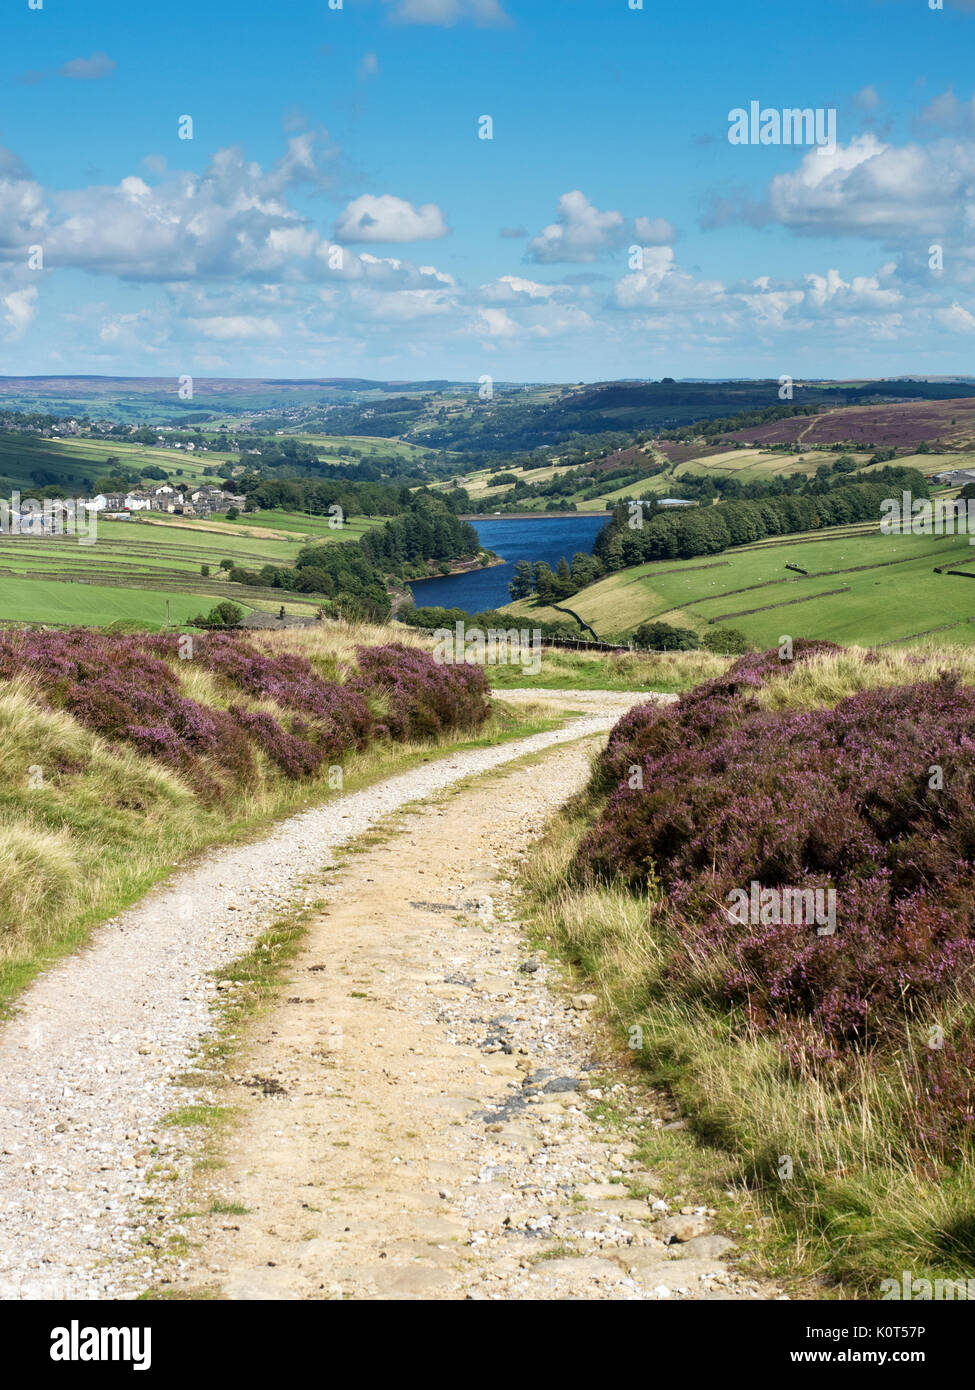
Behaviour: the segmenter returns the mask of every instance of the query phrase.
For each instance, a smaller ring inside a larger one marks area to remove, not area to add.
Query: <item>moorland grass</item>
[[[342,794],[330,785],[327,765],[312,777],[289,778],[258,748],[255,777],[221,800],[203,799],[183,775],[122,743],[99,737],[63,710],[50,708],[30,676],[0,682],[0,877],[5,885],[0,914],[0,1008],[48,964],[85,941],[92,928],[136,900],[183,862],[208,847],[258,836],[272,821]],[[352,791],[446,752],[510,740],[554,727],[559,721],[554,711],[537,706],[515,709],[498,700],[486,722],[428,738],[380,739],[341,758],[343,791]],[[391,629],[335,623],[324,628],[253,635],[254,644],[269,653],[288,651],[307,656],[324,679],[334,679],[354,667],[357,644],[391,640]],[[252,699],[222,687],[215,675],[192,661],[177,665],[183,695],[221,711],[233,703],[283,719],[287,715],[269,699]],[[380,692],[371,697],[381,714],[383,697]]]
[[[572,690],[643,691],[673,693],[688,689],[701,681],[721,674],[731,663],[731,659],[704,651],[674,652],[592,653],[567,649],[543,648],[538,675],[525,675],[519,665],[486,666],[485,671],[492,686],[500,690],[531,687]]]
[[[942,1077],[931,1070],[932,1020],[948,1038],[970,1038],[975,1024],[975,999],[963,971],[934,1005],[906,1011],[901,1025],[886,1036],[840,1053],[836,1061],[816,1062],[761,1024],[754,1027],[724,991],[722,959],[697,959],[694,988],[682,987],[674,973],[675,956],[687,950],[686,935],[653,873],[638,887],[580,876],[583,843],[604,806],[602,793],[591,789],[557,816],[528,859],[523,878],[530,929],[539,940],[548,937],[585,973],[633,1059],[652,1084],[667,1087],[692,1127],[680,1142],[682,1171],[712,1184],[711,1201],[721,1207],[723,1189],[732,1187],[755,1218],[750,1230],[728,1217],[747,1252],[801,1288],[818,1279],[827,1293],[879,1298],[881,1280],[902,1277],[963,1280],[975,1275],[975,1160],[964,1136],[946,1152],[939,1131],[942,1083],[948,1087],[950,1104],[975,1099],[975,1080],[953,1072]],[[975,660],[967,649],[931,649],[919,653],[850,651],[818,655],[773,673],[755,693],[762,706],[790,713],[830,706],[861,691],[935,679],[942,670],[956,669],[965,685],[975,684]],[[647,1138],[642,1154],[649,1167],[672,1156],[673,1136]]]

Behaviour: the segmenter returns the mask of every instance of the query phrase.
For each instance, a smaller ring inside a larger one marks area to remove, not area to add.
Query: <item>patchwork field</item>
[[[681,562],[664,561],[621,571],[574,595],[567,603],[605,639],[626,639],[642,621],[657,620],[702,631],[714,623],[738,628],[758,647],[776,646],[781,636],[829,639],[841,644],[875,645],[920,639],[928,633],[955,643],[975,643],[975,581],[956,575],[934,573],[935,566],[960,564],[975,575],[975,552],[965,537],[887,536],[872,523],[790,536]],[[557,620],[557,612],[522,601],[507,608],[515,614]],[[803,575],[785,569],[787,563],[809,572]]]
[[[51,439],[33,435],[2,431],[0,435],[0,490],[16,488],[23,492],[38,485],[31,475],[40,470],[65,487],[76,487],[80,496],[89,492],[84,480],[95,482],[110,471],[105,460],[115,457],[122,468],[139,470],[154,464],[185,483],[196,484],[213,479],[204,479],[203,469],[239,459],[238,453],[213,450],[198,454],[192,451],[159,448],[110,440],[76,439]]]
[[[585,496],[598,483],[599,473],[586,475],[577,490],[557,500],[562,504],[574,504],[579,512],[605,511],[607,503],[642,495],[664,497],[674,494],[675,482],[685,477],[734,477],[744,482],[788,476],[812,477],[820,466],[832,466],[843,454],[853,459],[858,469],[867,471],[885,466],[868,464],[872,451],[818,447],[802,454],[785,453],[766,447],[719,448],[702,443],[681,445],[666,442],[652,451],[657,461],[673,465],[667,471],[620,486],[609,485],[593,499]],[[898,456],[898,465],[914,467],[929,476],[937,472],[975,466],[975,452],[932,453]],[[500,499],[511,489],[509,484],[489,488],[488,481],[495,473],[510,471],[498,466],[466,472],[463,485],[473,499]],[[524,473],[513,469],[515,477],[530,483],[545,483],[566,467],[558,464]],[[520,499],[517,510],[544,512],[549,497]],[[434,486],[441,490],[453,486],[452,481]]]
[[[169,477],[188,484],[214,481],[212,475],[205,477],[203,469],[221,467],[225,462],[240,463],[239,451],[212,447],[204,452],[157,447],[128,442],[67,437],[56,439],[0,430],[0,490],[27,489],[38,485],[32,475],[42,469],[50,481],[77,488],[80,495],[89,490],[85,483],[94,483],[109,471],[106,460],[112,456],[124,470],[139,470],[154,465],[165,470]],[[392,456],[419,464],[431,453],[427,448],[395,439],[364,436],[332,436],[300,433],[294,436],[314,447],[323,463],[339,464]],[[217,439],[211,431],[206,438]]]
[[[141,621],[154,628],[168,622],[179,623],[229,597],[246,610],[276,611],[283,602],[288,613],[314,613],[320,601],[315,597],[247,587],[228,582],[219,566],[222,559],[253,570],[265,564],[292,564],[301,546],[310,541],[321,543],[355,539],[376,522],[351,522],[340,531],[329,530],[326,518],[311,518],[283,512],[258,512],[246,522],[196,521],[179,518],[100,523],[95,545],[80,545],[76,539],[0,535],[0,622],[42,622],[58,625],[77,623],[100,626],[121,620]],[[210,565],[210,576],[201,575],[201,566]]]

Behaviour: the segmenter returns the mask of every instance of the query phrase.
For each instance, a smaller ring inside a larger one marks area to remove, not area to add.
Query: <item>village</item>
[[[231,493],[217,486],[207,485],[194,488],[163,483],[157,486],[120,493],[99,493],[87,502],[88,509],[102,513],[106,519],[129,519],[133,513],[148,511],[195,517],[208,517],[214,514],[227,514],[232,510],[243,511],[247,501],[243,495]]]
[[[57,536],[77,534],[84,537],[83,543],[92,544],[97,537],[97,519],[129,521],[137,513],[158,513],[201,519],[223,514],[233,521],[246,505],[246,497],[210,485],[194,488],[181,488],[167,483],[156,487],[70,499],[46,497],[43,501],[22,497],[19,491],[14,491],[9,501],[0,498],[0,536]]]

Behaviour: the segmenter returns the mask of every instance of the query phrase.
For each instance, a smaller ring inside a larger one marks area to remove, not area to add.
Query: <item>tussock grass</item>
[[[313,662],[322,673],[334,675],[337,671],[354,667],[357,645],[376,646],[393,641],[423,650],[432,651],[435,644],[432,637],[402,623],[380,625],[363,622],[335,620],[304,628],[247,630],[248,642],[273,652],[284,650],[297,652]]]
[[[489,683],[496,689],[532,686],[580,690],[652,690],[670,693],[688,689],[727,670],[735,659],[703,651],[595,653],[565,649],[543,648],[540,674],[526,676],[518,664],[484,667]],[[330,622],[306,629],[256,630],[248,633],[248,640],[271,649],[298,650],[314,662],[322,674],[335,678],[343,668],[354,664],[356,645],[376,645],[393,640],[431,652],[435,645],[432,634],[399,623],[381,626],[358,622]],[[531,627],[530,618],[512,615],[510,627]]]
[[[790,1070],[773,1038],[751,1034],[715,1000],[690,1000],[668,987],[661,974],[671,940],[665,916],[651,897],[638,897],[618,887],[569,888],[565,874],[576,856],[585,818],[571,813],[558,819],[532,853],[524,870],[535,934],[555,938],[562,953],[586,973],[625,1046],[640,1043],[631,1053],[652,1084],[666,1088],[693,1125],[693,1140],[679,1155],[687,1183],[714,1181],[737,1188],[764,1218],[750,1251],[782,1275],[800,1282],[819,1277],[854,1296],[880,1298],[880,1281],[910,1270],[913,1278],[968,1278],[975,1270],[975,1225],[972,1214],[973,1164],[965,1162],[950,1168],[916,1155],[916,1132],[910,1127],[916,1076],[911,1050],[924,1045],[920,1032],[900,1057],[883,1063],[868,1054],[842,1083]],[[669,1157],[668,1139],[651,1139],[643,1155],[650,1167]],[[954,1011],[972,1022],[970,1005],[958,1000]],[[714,1187],[710,1199],[720,1205],[720,1191]]]
[[[565,649],[543,649],[540,674],[525,676],[519,665],[485,667],[489,682],[496,688],[536,686],[580,690],[601,690],[679,692],[721,674],[731,665],[733,659],[703,651],[610,653],[595,654]]]
[[[949,1036],[972,1036],[975,1005],[960,989],[931,1016],[909,1018],[903,1042],[862,1052],[832,1069],[791,1063],[774,1035],[755,1032],[723,996],[718,963],[664,973],[679,937],[658,884],[639,894],[619,884],[579,882],[579,845],[601,803],[588,791],[564,809],[532,851],[522,870],[528,920],[536,938],[550,937],[587,976],[619,1038],[652,1085],[666,1088],[693,1128],[681,1155],[682,1172],[734,1188],[758,1219],[743,1243],[762,1263],[807,1289],[809,1279],[822,1280],[826,1289],[866,1298],[880,1298],[883,1279],[917,1278],[957,1280],[975,1276],[975,1163],[969,1150],[950,1159],[927,1148],[919,1112],[923,1057],[933,1021]],[[975,654],[965,649],[929,647],[916,652],[855,650],[815,657],[772,678],[756,696],[773,709],[799,710],[832,703],[863,689],[935,678],[941,670],[957,669],[964,680],[975,684]],[[651,1168],[666,1160],[671,1137],[655,1136],[646,1144],[643,1157]],[[721,1206],[720,1190],[712,1188],[710,1201]]]
[[[70,714],[49,708],[27,677],[0,683],[0,873],[5,890],[0,901],[0,1008],[48,963],[83,942],[91,928],[139,898],[174,867],[207,847],[258,834],[269,822],[342,794],[329,786],[329,768],[324,765],[317,777],[296,781],[284,777],[268,757],[258,753],[258,779],[230,801],[204,805],[179,775],[124,746],[114,746],[85,729]],[[551,708],[518,709],[496,701],[492,716],[480,728],[417,741],[377,742],[342,759],[342,787],[349,792],[450,750],[488,745],[537,732],[558,723]],[[373,645],[402,636],[399,629],[331,623],[321,628],[249,634],[256,644],[296,650],[337,675],[353,667],[357,643]],[[277,705],[223,690],[215,676],[190,660],[175,665],[186,695],[218,708],[233,702],[281,716]]]
[[[837,653],[824,653],[794,664],[783,663],[783,675],[769,680],[756,696],[762,705],[773,710],[799,710],[834,705],[844,698],[872,688],[904,685],[919,681],[935,680],[943,671],[957,671],[964,684],[975,684],[975,647],[936,645],[929,643],[909,649],[849,647]]]

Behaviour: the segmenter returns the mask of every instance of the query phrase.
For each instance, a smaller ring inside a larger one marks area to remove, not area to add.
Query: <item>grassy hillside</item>
[[[120,468],[138,470],[153,465],[160,467],[172,478],[194,485],[214,479],[204,479],[203,469],[239,461],[237,453],[213,451],[198,455],[193,451],[156,448],[112,440],[50,439],[34,435],[0,431],[0,490],[18,489],[25,495],[36,485],[31,476],[41,469],[55,481],[80,496],[89,495],[84,479],[95,483],[110,471],[106,461],[109,457],[117,458]]]
[[[950,633],[950,641],[975,642],[975,583],[957,576],[934,573],[934,567],[958,563],[975,573],[975,552],[965,537],[883,536],[874,523],[787,536],[684,561],[663,561],[622,570],[573,595],[568,604],[605,639],[626,639],[641,622],[655,619],[701,631],[718,622],[740,629],[756,647],[776,645],[782,635],[875,645],[894,641],[901,642],[936,629]],[[549,608],[535,608],[530,600],[510,605],[508,610],[522,619],[556,620],[559,615]],[[785,569],[787,563],[808,571],[804,576]]]
[[[220,469],[225,463],[238,464],[242,459],[236,450],[220,449],[221,436],[208,427],[204,433],[211,447],[204,451],[158,447],[109,439],[104,440],[69,437],[58,439],[0,430],[0,492],[17,488],[25,494],[37,484],[31,476],[41,469],[51,480],[76,491],[78,495],[88,495],[85,480],[95,483],[110,471],[106,461],[112,456],[123,470],[140,470],[151,465],[164,469],[169,479],[193,485],[215,481],[212,475],[204,475],[204,469]],[[430,457],[431,451],[424,446],[381,437],[328,435],[295,430],[288,434],[313,447],[322,463],[338,465],[392,456],[420,466]]]
[[[485,672],[492,687],[501,692],[514,688],[529,688],[541,690],[591,690],[679,692],[690,688],[701,681],[721,674],[730,663],[728,658],[705,651],[670,652],[597,653],[589,654],[584,651],[546,648],[541,653],[539,674],[526,674],[518,664],[486,666]]]
[[[954,399],[895,402],[881,405],[852,405],[811,416],[800,416],[740,429],[722,437],[756,444],[778,442],[807,444],[858,443],[870,448],[893,446],[910,448],[923,441],[932,444],[937,441],[956,449],[971,449],[975,444],[975,398],[969,396]]]
[[[332,543],[356,539],[382,520],[352,520],[340,530],[329,529],[326,519],[281,512],[255,512],[232,522],[215,518],[206,521],[162,516],[125,522],[99,522],[95,545],[80,545],[74,537],[0,536],[0,623],[22,621],[103,626],[120,619],[135,620],[154,628],[167,622],[167,599],[172,623],[180,623],[228,596],[245,608],[276,611],[283,601],[287,612],[313,615],[322,600],[314,596],[244,587],[227,582],[219,563],[226,559],[243,568],[258,569],[265,564],[290,565],[305,542]],[[210,577],[200,574],[203,564],[210,566]]]
[[[799,454],[761,447],[721,447],[699,439],[686,445],[666,444],[645,447],[647,462],[667,465],[665,471],[618,486],[611,480],[593,497],[587,496],[599,483],[601,468],[577,472],[573,480],[579,484],[557,500],[560,506],[574,505],[579,512],[600,512],[620,498],[681,496],[680,484],[683,479],[704,477],[735,478],[743,483],[787,476],[812,477],[821,466],[831,467],[842,455],[852,458],[858,470],[868,473],[885,465],[869,463],[872,451],[820,446]],[[457,468],[473,503],[503,503],[512,484],[489,486],[490,478],[507,469],[494,465],[465,472],[462,467]],[[975,454],[962,452],[898,455],[897,465],[912,467],[929,476],[939,471],[971,467]],[[526,471],[511,469],[516,478],[530,484],[545,484],[568,467],[558,459],[549,466]],[[514,510],[544,512],[550,497],[528,497],[517,500]],[[443,491],[453,486],[453,479],[433,486]]]
[[[0,634],[0,872],[6,885],[0,909],[0,1004],[49,961],[83,941],[90,927],[140,896],[176,864],[209,844],[239,839],[274,819],[425,759],[438,749],[497,741],[551,727],[551,712],[489,705],[479,670],[436,666],[422,641],[406,631],[335,623],[308,631],[196,638],[190,659],[179,660],[175,640],[80,633]]]
[[[878,1298],[885,1277],[975,1278],[972,1095],[975,931],[966,835],[971,824],[970,730],[975,704],[975,652],[943,647],[924,655],[863,652],[754,656],[674,706],[636,709],[616,727],[586,795],[568,807],[531,855],[524,878],[537,939],[554,940],[586,973],[635,1063],[673,1096],[689,1132],[651,1134],[641,1145],[641,1160],[672,1178],[665,1195],[703,1181],[743,1248],[800,1280],[816,1275],[861,1298]],[[808,917],[728,918],[729,889],[749,892],[752,881],[780,896],[796,887],[835,892],[835,931],[822,934]],[[739,1192],[755,1215],[746,1222],[724,1196]]]

